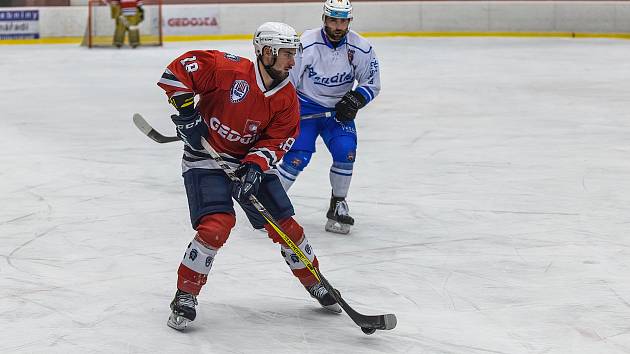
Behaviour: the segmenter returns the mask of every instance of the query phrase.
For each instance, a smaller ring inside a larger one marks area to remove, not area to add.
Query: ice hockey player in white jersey
[[[278,167],[278,174],[285,190],[289,189],[299,175],[308,164],[315,149],[316,136],[321,136],[332,156],[333,162],[329,173],[332,192],[325,229],[331,232],[347,234],[355,221],[349,214],[349,209],[346,200],[353,172],[353,165],[356,159],[357,135],[354,120],[358,110],[364,107],[378,95],[380,90],[379,63],[374,50],[368,41],[357,33],[349,29],[353,16],[350,0],[328,0],[324,2],[323,23],[322,27],[305,31],[301,37],[303,51],[301,56],[296,57],[296,64],[290,72],[291,79],[297,90],[300,106],[300,133],[297,139]]]

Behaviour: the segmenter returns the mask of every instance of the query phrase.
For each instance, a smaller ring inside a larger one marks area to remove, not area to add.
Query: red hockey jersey
[[[136,14],[136,10],[138,6],[142,6],[143,4],[142,0],[112,0],[111,3],[114,4],[119,5],[122,10],[123,15],[132,16]]]
[[[165,90],[168,97],[184,93],[193,93],[199,96],[197,109],[209,127],[209,143],[229,162],[254,162],[265,171],[273,168],[290,148],[299,132],[299,106],[295,90],[288,77],[271,90],[266,89],[257,65],[246,59],[231,54],[213,50],[205,51],[200,50],[187,52],[172,62],[167,68],[157,84]],[[193,150],[186,146],[184,156],[184,171],[190,168],[219,168],[207,155]]]

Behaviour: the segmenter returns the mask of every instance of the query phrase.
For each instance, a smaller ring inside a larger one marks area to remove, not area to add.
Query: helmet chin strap
[[[277,60],[277,55],[272,55],[273,61],[272,59],[272,63],[268,65],[264,64],[264,62],[262,58],[262,55],[259,55],[257,59],[262,65],[267,73],[273,80],[273,81],[270,88],[272,88],[278,85],[284,78],[280,77],[278,74],[277,70],[274,70],[273,67],[275,64]]]

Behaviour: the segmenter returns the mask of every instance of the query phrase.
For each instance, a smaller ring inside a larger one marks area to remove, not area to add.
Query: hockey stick
[[[318,118],[322,118],[327,117],[325,118],[331,117],[334,112],[322,112],[320,113],[310,114],[308,115],[304,115],[299,118],[302,120],[313,119]]]
[[[289,237],[282,229],[280,225],[258,200],[254,195],[250,195],[250,201],[258,211],[275,230],[315,277],[326,289],[340,305],[343,309],[356,324],[361,327],[362,331],[367,334],[373,334],[377,329],[384,330],[389,330],[394,329],[397,323],[397,319],[394,314],[376,315],[364,315],[357,312],[342,298],[340,294],[327,280],[317,268],[316,269],[303,252]],[[232,169],[212,147],[208,142],[202,139],[202,144],[207,152],[224,171],[231,180],[236,182],[241,180],[234,173]],[[160,134],[151,127],[141,115],[135,114],[133,118],[134,122],[139,129],[153,140],[159,142],[159,137],[169,138]]]
[[[133,121],[137,128],[148,137],[156,142],[161,143],[167,143],[182,140],[177,136],[165,136],[158,132],[151,126],[147,122],[140,114],[136,113],[133,116]]]
[[[165,136],[158,132],[146,122],[140,114],[135,113],[133,117],[133,121],[137,128],[150,138],[156,142],[161,143],[168,143],[182,140],[177,136]],[[312,119],[326,117],[331,117],[333,112],[324,112],[320,113],[307,115],[301,117],[302,120]]]

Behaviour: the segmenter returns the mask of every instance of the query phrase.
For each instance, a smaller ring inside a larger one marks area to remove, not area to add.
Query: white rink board
[[[599,33],[630,33],[630,3],[626,1],[378,1],[354,3],[353,29],[362,32],[490,32]],[[164,20],[167,24],[170,17],[181,18],[192,21],[215,17],[219,25],[201,27],[209,34],[252,34],[261,23],[268,21],[278,21],[290,24],[299,32],[321,24],[322,6],[320,2],[306,3],[179,5],[164,5]],[[43,38],[83,36],[87,20],[87,6],[72,6],[68,7],[40,7],[40,33]],[[195,25],[184,28],[167,26],[163,26],[165,35],[198,35],[201,29]],[[104,17],[103,21],[112,21]]]
[[[215,48],[250,57],[253,51],[249,41],[168,43],[162,48],[92,51],[72,45],[4,46],[0,66],[1,92],[0,187],[0,353],[467,353],[621,354],[630,352],[630,242],[628,238],[630,199],[630,100],[630,69],[628,41],[584,39],[389,39],[372,40],[381,60],[383,91],[358,117],[359,151],[348,203],[357,224],[350,236],[331,235],[323,231],[329,194],[328,171],[330,160],[323,145],[290,193],[300,220],[319,258],[325,275],[357,310],[369,314],[394,312],[399,318],[396,330],[365,336],[347,317],[324,314],[292,277],[276,246],[262,234],[250,231],[241,213],[231,238],[217,256],[208,284],[201,294],[198,319],[188,333],[179,333],[165,326],[179,262],[192,235],[180,172],[181,147],[174,143],[159,145],[142,136],[131,123],[132,113],[140,112],[163,133],[172,133],[171,107],[156,84],[166,64],[187,49]]]

